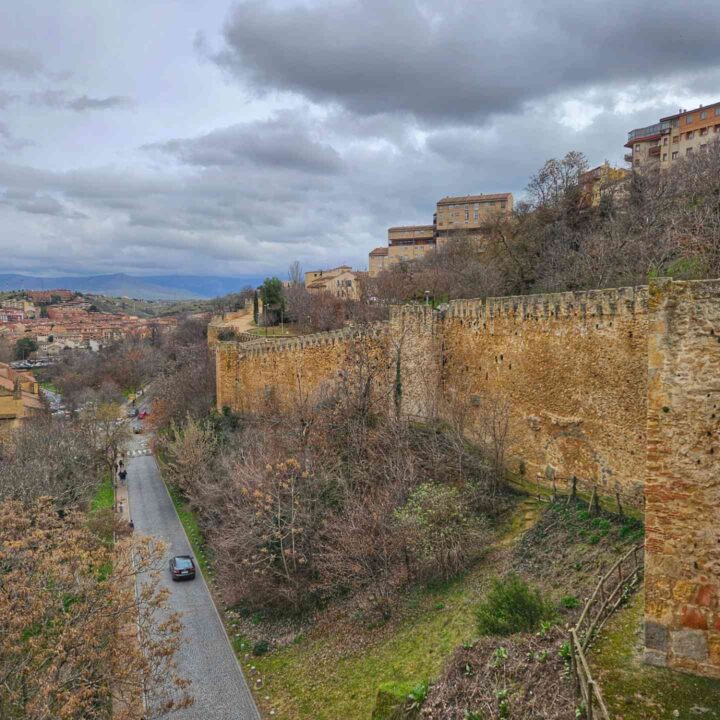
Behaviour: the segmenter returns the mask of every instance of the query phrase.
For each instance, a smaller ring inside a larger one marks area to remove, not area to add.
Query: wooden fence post
[[[586,714],[587,720],[593,720],[593,708],[594,692],[594,688],[595,682],[590,678],[588,678],[587,685],[588,690],[587,691],[588,696],[587,699]]]
[[[588,506],[588,511],[589,515],[593,517],[598,515],[600,511],[600,507],[599,500],[597,492],[597,486],[593,485],[592,495]]]

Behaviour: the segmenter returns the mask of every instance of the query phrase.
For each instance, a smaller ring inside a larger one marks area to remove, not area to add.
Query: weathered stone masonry
[[[389,322],[376,325],[371,336],[362,338],[386,364],[388,396],[399,381],[402,414],[451,418],[459,411],[466,414],[468,432],[481,432],[481,409],[494,398],[503,398],[510,410],[511,446],[515,464],[539,482],[567,482],[572,476],[610,496],[619,491],[624,501],[646,509],[647,658],[651,661],[710,675],[720,675],[720,474],[716,458],[720,410],[720,281],[686,282],[661,281],[648,287],[452,302],[445,314],[410,306],[395,308]],[[243,412],[259,408],[271,396],[281,403],[290,403],[334,382],[348,360],[348,345],[357,334],[351,329],[286,340],[217,344],[217,403]]]
[[[720,429],[720,281],[684,283],[663,283],[653,288],[650,299],[651,319],[648,335],[649,371],[647,402],[647,470],[645,484],[646,512],[646,659],[653,663],[720,677],[720,463],[718,458]]]

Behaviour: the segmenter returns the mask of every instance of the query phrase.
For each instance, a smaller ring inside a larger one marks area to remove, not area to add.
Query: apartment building
[[[328,292],[338,298],[357,300],[361,295],[361,280],[363,273],[355,272],[348,264],[327,270],[313,270],[305,273],[305,286],[309,293]]]
[[[483,224],[497,214],[511,212],[513,205],[513,197],[511,193],[500,193],[496,194],[446,197],[437,202],[432,225],[419,225],[392,227],[388,229],[388,247],[377,247],[369,253],[368,264],[370,277],[375,277],[383,271],[404,262],[416,260],[437,249],[443,247],[450,239],[464,237],[481,237]]]
[[[707,150],[709,143],[720,138],[720,102],[705,106],[701,106],[692,110],[680,110],[675,114],[660,119],[658,123],[630,131],[625,146],[631,151],[625,155],[625,159],[635,170],[666,170],[672,166],[673,161]]]

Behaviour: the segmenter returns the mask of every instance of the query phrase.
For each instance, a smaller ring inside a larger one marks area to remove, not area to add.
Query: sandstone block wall
[[[649,380],[647,400],[647,471],[645,488],[646,506],[646,659],[652,663],[720,677],[720,445],[720,280],[684,283],[664,282],[651,289],[649,340]]]
[[[384,371],[381,392],[387,394],[389,411],[462,423],[467,433],[482,435],[489,408],[507,406],[511,456],[537,482],[562,484],[575,475],[584,486],[596,485],[604,495],[619,492],[626,502],[646,509],[646,656],[648,661],[720,677],[720,462],[720,281],[676,282],[667,280],[647,287],[455,302],[443,313],[420,307],[395,308],[388,323],[378,324],[370,335],[360,339]],[[217,405],[244,412],[264,408],[270,399],[286,405],[309,398],[336,382],[353,360],[352,344],[358,342],[358,333],[348,329],[301,338],[217,343]]]
[[[226,407],[239,412],[256,412],[266,409],[271,402],[288,409],[310,400],[337,383],[352,354],[351,344],[361,341],[371,354],[387,364],[391,361],[387,348],[387,327],[380,323],[370,333],[359,338],[357,332],[347,329],[293,338],[286,338],[270,341],[263,339],[246,342],[217,342],[216,347],[216,370],[217,406],[219,410]],[[392,382],[388,365],[384,373],[386,383]]]
[[[554,477],[561,487],[574,475],[583,486],[597,485],[600,492],[611,496],[619,491],[626,501],[640,506],[645,465],[645,404],[647,369],[647,288],[625,288],[610,290],[453,302],[444,323],[444,355],[443,394],[457,406],[465,399],[482,402],[487,415],[487,401],[508,408],[510,420],[509,449],[519,467],[521,461],[529,478],[544,481]],[[470,428],[482,432],[477,417],[471,418]]]

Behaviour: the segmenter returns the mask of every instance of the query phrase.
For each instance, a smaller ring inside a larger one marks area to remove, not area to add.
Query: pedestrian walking
[[[123,469],[120,470],[119,475],[122,484],[126,481],[127,473],[123,466]]]

